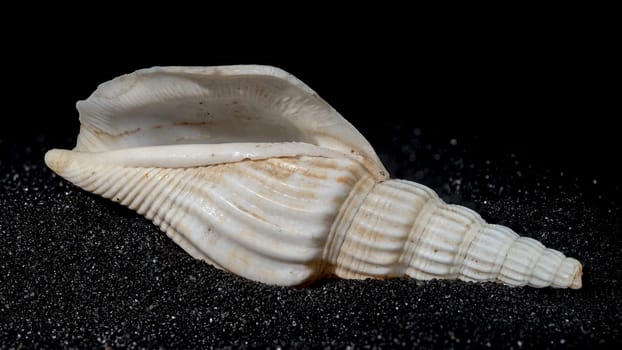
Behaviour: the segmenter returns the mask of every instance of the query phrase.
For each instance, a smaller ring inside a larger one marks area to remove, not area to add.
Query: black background
[[[501,14],[489,22],[465,16],[464,21],[420,21],[428,14],[415,11],[398,16],[379,14],[362,18],[352,11],[345,17],[320,13],[308,23],[293,15],[270,19],[257,15],[251,24],[234,13],[200,12],[198,19],[178,12],[157,20],[141,13],[141,22],[121,11],[103,20],[87,16],[64,21],[51,15],[46,21],[32,21],[4,30],[4,114],[0,135],[3,259],[0,292],[0,346],[155,347],[255,346],[262,347],[348,346],[517,348],[619,346],[622,315],[619,296],[621,271],[620,195],[619,98],[616,46],[609,21],[551,12],[538,18],[527,16],[511,19]],[[303,290],[267,286],[236,278],[191,259],[154,227],[130,211],[82,191],[53,176],[41,163],[45,149],[73,146],[79,125],[74,102],[87,97],[99,84],[121,74],[156,65],[222,65],[227,64],[266,64],[281,67],[304,81],[367,136],[394,177],[419,181],[433,188],[447,201],[469,206],[489,221],[506,225],[582,261],[585,267],[584,288],[580,291],[522,288],[437,281],[328,281]]]
[[[275,29],[258,29],[249,35],[206,31],[192,36],[168,33],[164,28],[145,27],[136,31],[103,33],[92,27],[60,30],[50,26],[22,37],[8,38],[14,45],[6,54],[5,80],[10,93],[5,101],[13,112],[4,118],[11,123],[2,127],[2,134],[16,138],[23,134],[56,133],[70,127],[77,131],[76,101],[88,97],[98,84],[121,74],[156,65],[266,64],[281,67],[303,80],[371,139],[387,137],[385,125],[392,122],[409,127],[430,127],[437,133],[451,135],[454,131],[478,137],[478,147],[490,153],[519,152],[535,162],[556,168],[567,168],[581,175],[602,177],[613,181],[619,179],[620,171],[610,163],[618,151],[618,129],[614,124],[619,115],[614,103],[616,76],[614,46],[608,38],[608,26],[590,23],[558,24],[522,24],[518,21],[505,25],[500,24],[424,28],[406,25],[385,29],[375,26],[321,32],[314,29],[291,32],[292,38],[276,35]]]

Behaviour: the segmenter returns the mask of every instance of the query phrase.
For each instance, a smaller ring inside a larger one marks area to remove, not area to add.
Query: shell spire
[[[536,287],[580,288],[582,270],[579,262],[556,251],[544,247],[539,241],[526,237],[521,237],[507,227],[488,224],[475,212],[465,207],[445,204],[431,189],[413,182],[400,180],[391,180],[374,185],[360,205],[350,227],[344,235],[344,240],[338,253],[331,257],[334,273],[342,278],[381,278],[407,276],[418,279],[444,278],[483,282],[492,281],[514,286],[528,285]]]
[[[264,283],[284,285],[305,285],[328,275],[346,278],[387,278],[407,276],[419,279],[439,278],[498,282],[513,286],[581,288],[582,267],[579,262],[526,237],[520,237],[509,228],[486,223],[478,214],[465,207],[445,204],[430,188],[410,181],[391,180],[371,146],[359,132],[307,86],[291,75],[277,68],[265,66],[226,66],[222,67],[159,67],[137,71],[103,84],[86,100],[78,103],[81,125],[75,150],[50,150],[44,161],[56,173],[80,187],[126,206],[151,220],[189,254],[235,274]]]

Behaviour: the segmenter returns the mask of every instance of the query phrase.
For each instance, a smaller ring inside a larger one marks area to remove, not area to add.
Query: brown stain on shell
[[[81,128],[82,127],[86,128],[89,131],[98,136],[105,136],[111,138],[118,138],[127,136],[140,132],[142,129],[139,127],[134,129],[128,130],[122,132],[117,134],[113,134],[100,129],[96,127],[93,127],[86,124],[81,124]]]
[[[290,169],[281,165],[283,163],[271,161],[270,158],[266,160],[248,161],[244,163],[252,169],[257,170],[270,176],[277,179],[285,181],[289,179],[295,172]]]
[[[209,124],[209,121],[199,121],[195,122],[185,121],[181,121],[179,122],[175,122],[172,124],[169,125],[174,126],[203,126]]]

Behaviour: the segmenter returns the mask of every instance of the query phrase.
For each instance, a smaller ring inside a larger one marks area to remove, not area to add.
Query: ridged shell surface
[[[104,84],[88,99],[79,103],[81,130],[75,150],[52,150],[46,154],[46,164],[58,174],[80,187],[127,206],[148,218],[191,255],[238,275],[266,283],[284,285],[305,285],[325,276],[348,278],[387,278],[407,276],[419,279],[443,278],[470,281],[494,281],[513,286],[581,288],[582,265],[528,237],[520,237],[508,227],[488,224],[475,212],[465,207],[445,204],[430,188],[410,181],[391,180],[368,142],[353,127],[303,83],[277,68],[260,66],[230,66],[226,67],[170,67],[142,70]]]
[[[272,284],[297,285],[310,282],[322,275],[322,255],[333,223],[341,205],[360,177],[365,177],[365,170],[360,164],[346,158],[303,157],[297,158],[276,158],[254,161],[247,161],[209,166],[172,169],[164,168],[121,167],[72,161],[62,176],[84,189],[125,205],[150,219],[170,237],[192,255],[239,275]]]
[[[331,256],[336,275],[345,278],[384,278],[408,276],[418,279],[459,279],[467,281],[493,281],[515,286],[529,285],[536,287],[580,288],[581,266],[579,262],[556,251],[546,248],[536,240],[519,236],[507,227],[487,224],[477,213],[465,207],[445,204],[431,189],[413,182],[400,180],[390,180],[372,185],[353,217],[351,226],[342,235],[343,241],[337,254]]]

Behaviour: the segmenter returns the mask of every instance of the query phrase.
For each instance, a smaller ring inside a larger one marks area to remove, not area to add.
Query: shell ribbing
[[[398,180],[376,182],[359,163],[346,158],[302,157],[278,158],[185,168],[131,167],[93,162],[88,157],[60,160],[61,175],[84,189],[125,205],[150,219],[191,255],[242,276],[268,283],[286,285],[306,284],[329,273],[344,278],[387,278],[405,276],[426,280],[435,278],[474,281],[494,281],[516,286],[580,288],[581,263],[526,237],[520,237],[507,227],[488,224],[476,213],[465,207],[445,204],[431,189],[416,183]]]
[[[85,157],[75,157],[63,170],[62,176],[83,188],[131,208],[151,220],[172,239],[192,256],[242,276],[268,283],[286,285],[298,285],[308,283],[322,276],[325,248],[332,245],[339,251],[338,235],[332,236],[330,232],[340,208],[349,194],[373,187],[374,181],[358,163],[347,158],[304,157],[276,158],[188,168],[153,168],[100,165]],[[353,213],[343,213],[347,218]]]
[[[536,240],[518,235],[507,227],[488,224],[475,212],[465,207],[445,204],[431,189],[419,184],[400,180],[391,180],[378,184],[367,194],[346,233],[345,238],[333,267],[334,273],[342,278],[382,278],[408,276],[418,279],[459,279],[469,281],[495,281],[514,286],[530,285],[536,287],[580,287],[581,266],[579,262],[551,249],[546,248]]]

